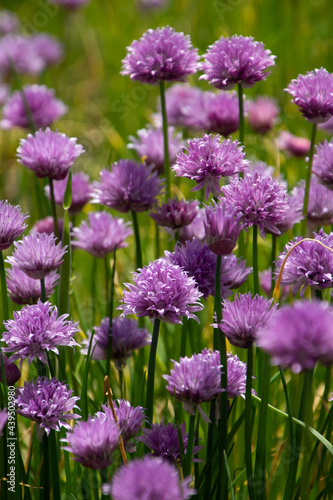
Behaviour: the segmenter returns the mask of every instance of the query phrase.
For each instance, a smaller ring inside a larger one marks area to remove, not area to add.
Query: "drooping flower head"
[[[20,311],[13,313],[13,320],[8,320],[4,323],[6,330],[3,334],[2,339],[8,346],[3,348],[4,352],[13,352],[10,361],[15,361],[19,359],[21,366],[24,359],[28,357],[29,365],[36,357],[43,363],[48,364],[47,353],[49,351],[59,353],[57,346],[74,346],[78,345],[72,336],[78,331],[77,324],[68,319],[68,314],[63,315],[58,317],[58,311],[56,306],[52,306],[48,301],[44,303],[39,300],[37,304],[23,307]]]
[[[154,212],[150,212],[150,217],[159,225],[167,229],[168,228],[175,231],[191,223],[195,218],[198,213],[199,205],[196,200],[179,200],[175,199],[169,199],[166,203],[162,203],[160,206],[156,207]]]
[[[21,305],[29,305],[36,304],[41,297],[41,284],[40,280],[30,278],[24,271],[14,266],[10,269],[7,269],[7,287],[9,296],[14,303]],[[59,280],[59,274],[55,271],[53,271],[45,276],[44,282],[45,286],[45,298],[49,299],[53,293],[56,286]]]
[[[229,255],[236,245],[240,233],[243,227],[243,225],[240,220],[240,215],[235,211],[231,205],[227,205],[223,197],[217,204],[214,199],[211,206],[206,206],[204,223],[206,236],[205,238],[206,242],[211,250],[218,255]]]
[[[36,381],[24,382],[24,387],[20,387],[17,392],[16,403],[17,413],[37,423],[37,435],[40,441],[44,431],[49,435],[51,429],[59,431],[62,426],[69,430],[70,426],[66,421],[80,418],[80,416],[71,412],[74,408],[78,408],[76,401],[81,398],[72,395],[73,391],[67,385],[54,378],[50,380],[45,377],[37,377]]]
[[[153,168],[149,166],[129,160],[119,160],[119,162],[112,165],[112,170],[102,169],[100,176],[100,181],[95,184],[92,199],[92,203],[97,203],[119,211],[124,213],[130,210],[137,212],[143,212],[151,209],[156,201],[156,197],[161,193],[162,187],[162,182],[159,178],[157,172],[153,172]]]
[[[312,370],[318,361],[328,366],[332,364],[333,360],[333,314],[331,306],[328,303],[316,301],[298,301],[290,305],[286,305],[277,311],[263,330],[259,332],[258,345],[272,356],[271,362],[275,365],[280,365],[289,367],[294,373],[298,373],[303,370]]]
[[[55,98],[54,91],[43,85],[25,85],[22,91],[15,91],[7,100],[4,105],[2,112],[2,118],[0,125],[3,129],[9,129],[18,126],[24,128],[29,128],[30,124],[25,105],[25,100],[29,108],[34,125],[36,129],[48,127],[56,120],[61,117],[67,112],[67,108],[62,101]],[[24,92],[25,99],[23,99],[22,92]]]
[[[222,37],[209,47],[205,56],[205,61],[201,67],[205,73],[199,78],[207,80],[213,86],[220,89],[227,90],[232,89],[235,84],[241,84],[246,88],[251,87],[256,83],[265,79],[270,73],[269,68],[274,65],[275,56],[272,55],[270,50],[265,49],[264,43],[254,41],[253,37],[234,36],[228,38]]]
[[[305,118],[312,123],[322,123],[328,121],[333,114],[333,74],[328,72],[325,68],[320,68],[306,73],[306,75],[299,75],[296,79],[292,80],[288,87],[284,90],[287,92],[293,97],[292,101],[296,104]]]
[[[16,238],[18,238],[23,232],[26,229],[27,225],[25,222],[29,214],[23,214],[21,211],[20,206],[14,206],[10,204],[7,200],[0,200],[0,251],[4,250],[10,247]]]
[[[89,181],[89,177],[82,172],[72,173],[72,200],[71,205],[69,209],[69,214],[75,214],[80,212],[87,202],[88,203],[92,195],[92,187]],[[62,206],[66,187],[67,183],[68,177],[66,177],[62,180],[56,181],[53,183],[55,203]],[[50,188],[47,184],[44,189],[46,194],[49,199],[50,197]]]
[[[210,92],[205,94],[206,100],[206,109],[208,125],[206,129],[209,132],[214,132],[226,137],[238,130],[239,124],[239,115],[238,100],[235,93],[220,92],[216,94]]]
[[[195,191],[205,187],[205,195],[207,199],[211,193],[217,197],[221,192],[220,183],[221,177],[234,175],[245,170],[249,163],[245,158],[245,154],[242,147],[237,140],[233,141],[228,139],[222,140],[221,136],[217,135],[208,135],[204,134],[202,138],[196,138],[189,141],[188,145],[182,152],[177,155],[177,159],[175,164],[172,168],[175,172],[177,176],[187,177],[197,182],[197,186],[191,189]]]
[[[277,141],[278,146],[280,150],[286,151],[289,155],[297,157],[302,157],[308,154],[310,150],[310,141],[308,138],[300,137],[294,135],[288,132],[283,130],[280,134]]]
[[[2,434],[2,433],[7,421],[8,417],[8,413],[6,409],[7,408],[0,410],[0,438]]]
[[[187,275],[181,268],[161,259],[159,259],[142,268],[139,273],[134,273],[134,284],[129,283],[125,283],[126,288],[123,293],[123,304],[118,308],[123,309],[124,314],[135,314],[140,317],[147,316],[152,319],[157,318],[163,321],[174,324],[181,324],[183,315],[184,316],[198,320],[193,313],[202,309],[202,304],[198,301],[202,294],[198,289],[195,280]]]
[[[106,212],[91,212],[88,214],[89,222],[85,221],[82,222],[79,227],[73,229],[73,234],[75,239],[72,243],[73,246],[86,251],[96,257],[103,258],[116,249],[127,247],[128,243],[125,241],[132,233],[132,229],[129,227],[130,223],[124,221]]]
[[[321,183],[326,187],[332,190],[333,188],[333,141],[328,142],[326,139],[325,141],[317,146],[317,152],[313,157],[313,161],[312,170],[317,177],[320,183]]]
[[[276,122],[277,117],[279,113],[279,109],[277,105],[275,100],[269,97],[261,96],[248,105],[248,121],[253,130],[261,134],[264,134],[270,131],[274,126]]]
[[[154,30],[150,29],[138,40],[134,40],[131,45],[127,48],[128,53],[122,62],[123,66],[121,73],[123,75],[129,75],[132,80],[136,80],[142,83],[156,84],[161,81],[185,81],[189,75],[196,72],[199,58],[197,50],[192,47],[189,35],[185,35],[177,32],[171,27],[163,27]]]

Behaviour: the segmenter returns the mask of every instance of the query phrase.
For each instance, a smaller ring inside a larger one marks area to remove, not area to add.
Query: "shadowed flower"
[[[196,138],[189,141],[187,147],[177,155],[177,159],[175,164],[172,168],[175,172],[177,176],[187,177],[197,182],[197,186],[193,187],[191,191],[195,191],[205,188],[206,200],[211,192],[216,197],[221,193],[220,183],[221,177],[234,175],[245,170],[249,163],[245,158],[245,154],[242,147],[237,140],[233,141],[228,139],[224,140],[218,135],[208,135],[204,134],[202,138]]]
[[[30,43],[32,43],[39,57],[43,60],[46,65],[52,65],[58,63],[62,59],[63,53],[63,49],[61,43],[54,37],[48,34],[44,33],[38,33],[32,37]]]
[[[40,280],[30,278],[25,272],[14,266],[10,269],[7,269],[7,287],[9,296],[14,303],[21,305],[31,305],[36,303],[41,297],[41,285]],[[44,280],[45,288],[45,298],[49,299],[53,293],[59,279],[59,274],[55,271],[53,271],[47,275]]]
[[[261,134],[264,134],[270,131],[274,126],[276,122],[277,117],[279,113],[279,109],[277,105],[275,100],[269,97],[258,97],[258,98],[249,104],[248,109],[248,121],[251,127],[257,132]]]
[[[21,376],[21,372],[17,366],[12,362],[2,353],[0,353],[0,382],[3,383],[2,372],[2,361],[3,359],[3,363],[6,381],[6,386],[12,386],[19,380]]]
[[[2,433],[7,421],[8,417],[8,413],[6,409],[7,408],[0,410],[0,438],[2,435]]]
[[[175,231],[189,224],[194,220],[198,213],[199,207],[199,203],[195,200],[179,200],[175,199],[169,199],[166,203],[162,203],[161,206],[155,207],[155,212],[150,212],[150,217],[159,225],[165,228],[169,228]]]
[[[20,206],[14,206],[9,204],[7,200],[0,200],[0,251],[4,250],[10,247],[16,238],[18,238],[23,233],[27,226],[25,222],[29,214],[23,214],[21,211]]]
[[[313,158],[313,163],[312,170],[317,177],[319,182],[329,189],[333,190],[333,141],[328,142],[326,139],[325,141],[317,146],[317,151]]]
[[[310,147],[311,143],[309,139],[303,137],[299,137],[292,134],[287,131],[281,131],[277,141],[277,144],[280,150],[286,151],[288,153],[292,156],[298,157],[302,157],[310,153]]]
[[[43,303],[39,300],[37,304],[24,307],[19,311],[13,313],[13,320],[8,320],[4,323],[6,330],[3,334],[2,339],[8,346],[2,349],[5,352],[14,352],[8,360],[13,361],[20,359],[21,366],[24,359],[28,358],[29,365],[36,357],[43,363],[48,364],[47,352],[50,351],[59,354],[57,346],[69,346],[73,347],[79,345],[73,338],[74,334],[78,331],[78,323],[74,323],[68,319],[68,313],[58,317],[58,311],[56,306],[53,306],[48,302]]]
[[[161,193],[162,187],[162,182],[159,178],[157,172],[153,172],[153,168],[130,160],[119,160],[119,162],[112,165],[112,171],[105,169],[101,170],[100,181],[95,183],[92,199],[92,203],[97,203],[119,211],[124,213],[132,210],[135,212],[143,212],[151,209],[156,201],[156,197]]]
[[[73,246],[86,251],[96,257],[103,258],[116,249],[127,247],[128,243],[125,241],[132,233],[132,229],[129,227],[130,223],[117,218],[106,212],[91,212],[88,214],[89,222],[83,221],[78,228],[73,228],[73,235],[76,239],[72,243]]]
[[[198,320],[194,313],[204,308],[198,299],[203,295],[198,289],[194,278],[188,276],[181,268],[161,259],[159,259],[142,268],[139,273],[133,273],[134,277],[134,284],[129,283],[125,283],[126,288],[123,293],[123,305],[119,306],[119,309],[123,309],[123,314],[135,314],[140,317],[147,316],[152,319],[157,318],[163,321],[174,324],[181,324],[183,315],[184,316]]]
[[[286,366],[290,368],[294,373],[298,373],[303,370],[312,370],[318,361],[328,366],[332,364],[333,360],[333,314],[331,306],[328,303],[316,301],[298,301],[290,305],[286,305],[277,311],[263,330],[259,332],[258,341],[258,345],[272,356],[271,364]]]
[[[33,379],[29,384],[26,380],[23,387],[18,388],[16,398],[16,403],[17,413],[37,423],[37,435],[40,441],[45,431],[49,435],[51,429],[59,431],[62,426],[69,430],[70,426],[66,421],[81,418],[78,414],[70,413],[71,409],[78,408],[76,401],[81,398],[72,395],[73,391],[67,385],[54,378],[50,380],[45,377],[38,377],[34,383]]]
[[[34,135],[29,134],[26,139],[21,139],[20,144],[17,150],[17,158],[20,163],[34,172],[38,178],[47,177],[56,180],[64,179],[67,175],[70,167],[74,164],[75,160],[84,152],[83,146],[76,144],[77,139],[69,137],[62,133],[54,132],[48,128],[44,131],[39,129]]]
[[[42,219],[36,221],[32,227],[30,233],[45,233],[49,235],[50,235],[55,232],[54,231],[54,218],[51,216],[47,216],[46,218]],[[62,239],[62,235],[64,222],[63,218],[58,217],[60,218],[57,219],[58,225],[59,237],[60,241]],[[70,229],[71,227],[71,222],[70,224]]]
[[[255,83],[266,79],[269,74],[268,68],[274,65],[275,56],[272,55],[270,50],[266,50],[263,43],[254,41],[253,37],[246,37],[234,35],[234,36],[227,38],[222,37],[212,45],[208,49],[205,55],[205,62],[200,66],[204,73],[200,78],[206,80],[213,86],[224,90],[228,90],[233,88],[235,84],[242,84],[245,88],[252,87]]]
[[[38,85],[25,85],[22,91],[15,91],[7,100],[4,105],[2,112],[2,119],[0,122],[0,127],[4,129],[9,129],[18,126],[24,128],[28,128],[32,125],[26,110],[25,101],[31,113],[31,117],[33,124],[36,129],[48,127],[56,120],[61,117],[67,112],[67,108],[62,101],[55,98],[53,90],[43,85]],[[24,92],[25,99],[23,99],[22,92]]]
[[[296,79],[292,80],[288,87],[284,90],[289,93],[293,97],[292,101],[296,104],[304,117],[311,123],[322,123],[328,121],[333,113],[333,74],[329,73],[326,69],[322,68],[305,73],[307,75],[299,75]]]
[[[80,212],[85,205],[91,199],[92,191],[92,187],[89,181],[89,177],[82,172],[72,173],[72,200],[71,205],[69,209],[69,214],[76,214]],[[62,206],[63,202],[64,195],[67,183],[68,177],[66,177],[62,180],[56,181],[53,183],[55,203]],[[47,184],[44,189],[45,189],[46,196],[50,199],[50,188]]]
[[[206,236],[205,240],[211,250],[218,255],[226,255],[230,254],[236,245],[240,233],[244,225],[240,221],[240,215],[235,211],[231,205],[227,205],[223,198],[217,203],[213,200],[211,205],[206,207],[204,223]]]
[[[63,261],[63,257],[66,252],[67,246],[63,247],[60,242],[56,245],[56,240],[54,234],[49,235],[45,233],[33,233],[27,236],[24,236],[22,240],[14,243],[14,251],[12,255],[6,258],[6,262],[22,270],[30,277],[36,279],[43,279],[50,273],[58,268]]]
[[[195,238],[201,241],[203,241],[205,237],[204,217],[205,217],[204,209],[199,209],[197,214],[191,223],[179,229],[178,234],[178,238],[180,242],[184,244],[187,241],[189,241]]]
[[[238,99],[236,94],[232,92],[230,93],[222,92],[215,94],[210,92],[206,94],[206,108],[208,124],[205,128],[210,132],[214,132],[226,137],[239,129],[239,114]]]
[[[138,40],[134,40],[127,49],[128,55],[122,60],[123,68],[121,72],[122,75],[129,75],[132,80],[137,80],[143,83],[156,84],[161,81],[185,81],[189,75],[197,71],[199,57],[196,49],[192,47],[189,35],[185,35],[177,32],[171,27],[163,27],[154,30],[150,29]]]

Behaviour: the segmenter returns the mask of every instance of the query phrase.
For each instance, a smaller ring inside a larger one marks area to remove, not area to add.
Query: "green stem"
[[[227,476],[229,487],[231,494],[231,500],[235,500],[234,492],[232,482],[231,476],[228,463],[228,458],[226,450],[223,450],[223,455],[225,466],[227,472]]]
[[[55,430],[51,429],[49,437],[50,441],[50,453],[52,458],[51,463],[52,478],[53,494],[53,500],[60,500],[61,496],[60,492],[59,471],[58,458],[56,438]]]
[[[50,490],[49,469],[49,444],[48,437],[45,431],[44,430],[43,441],[43,499],[45,500],[49,500],[50,498]]]
[[[55,199],[54,194],[53,180],[50,176],[49,178],[50,196],[51,205],[51,209],[53,217],[54,225],[54,233],[57,240],[59,241],[59,232],[58,221],[57,216]]]
[[[188,319],[184,317],[181,332],[181,340],[180,353],[180,357],[185,357],[186,355],[186,346],[188,321]]]
[[[305,190],[304,197],[303,214],[304,218],[301,224],[301,231],[304,236],[306,236],[307,230],[307,226],[308,206],[309,200],[310,188],[312,169],[312,165],[314,150],[316,135],[317,128],[317,124],[313,124],[312,128],[311,141],[309,156],[306,180]]]
[[[254,289],[254,294],[259,294],[259,283],[258,262],[258,227],[255,225],[253,225],[253,269]]]
[[[192,451],[193,449],[194,432],[195,424],[196,413],[196,409],[194,406],[194,414],[190,416],[189,427],[188,438],[187,447],[184,466],[183,469],[183,473],[184,477],[190,476],[191,470]]]
[[[239,114],[239,141],[243,146],[244,144],[244,140],[245,136],[244,131],[244,108],[243,93],[243,89],[242,84],[238,83],[238,94]]]
[[[102,469],[100,470],[101,484],[107,483],[108,482],[108,478],[106,469]],[[102,493],[101,498],[101,500],[111,499],[109,498],[111,497],[107,494],[108,495],[103,495]]]
[[[132,217],[133,221],[134,233],[136,245],[136,268],[142,268],[142,251],[141,247],[140,234],[137,215],[135,211],[131,210]]]
[[[0,269],[1,289],[2,301],[3,319],[4,321],[8,319],[9,318],[8,297],[6,279],[6,278],[3,255],[3,251],[0,251]]]
[[[72,260],[71,241],[69,225],[69,209],[72,197],[71,170],[69,173],[65,191],[63,200],[64,220],[62,238],[62,247],[67,246],[67,251],[64,256],[60,269],[60,278],[58,300],[58,307],[59,315],[65,314],[69,312],[70,283],[72,267]]]
[[[148,378],[147,382],[146,405],[146,413],[147,417],[146,425],[147,427],[151,425],[153,418],[153,413],[154,391],[155,369],[156,356],[158,339],[160,323],[160,319],[156,318],[155,317],[154,324],[151,345],[148,366]]]
[[[215,278],[215,289],[214,306],[214,310],[216,314],[216,321],[218,325],[221,321],[222,317],[221,296],[221,267],[222,257],[218,254],[216,259]],[[220,331],[217,327],[214,331],[214,349],[217,350],[219,346],[219,341]],[[221,362],[222,364],[222,359]]]
[[[163,125],[164,147],[164,173],[166,177],[166,200],[170,198],[171,194],[171,187],[170,164],[169,156],[168,135],[168,129],[167,118],[165,98],[165,86],[164,81],[160,81],[160,88],[161,106]]]
[[[211,500],[211,491],[212,469],[212,460],[208,461],[208,460],[211,455],[213,447],[213,436],[214,432],[215,414],[215,405],[216,399],[212,399],[210,406],[210,420],[208,428],[207,444],[206,457],[207,470],[205,475],[204,492],[204,500]]]
[[[252,456],[251,442],[252,434],[251,409],[252,411],[252,383],[253,361],[253,346],[251,345],[247,350],[247,367],[246,388],[245,411],[245,456],[247,479],[249,498],[251,500],[255,500],[255,491],[253,481]]]
[[[275,285],[274,274],[275,268],[275,264],[277,249],[277,236],[273,234],[272,235],[272,245],[271,264],[271,296],[272,296]]]
[[[110,295],[109,312],[109,332],[108,343],[107,354],[106,369],[106,373],[109,377],[110,373],[110,365],[112,350],[112,328],[113,320],[114,298],[114,284],[116,265],[116,246],[113,253],[113,265],[111,275]]]
[[[155,221],[155,258],[158,259],[160,255],[160,233],[158,224]]]
[[[46,302],[46,295],[45,284],[45,280],[43,277],[40,281],[41,285],[41,302]]]

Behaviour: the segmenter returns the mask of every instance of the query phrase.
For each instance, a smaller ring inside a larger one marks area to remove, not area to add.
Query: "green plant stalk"
[[[107,470],[105,469],[101,469],[100,471],[101,483],[103,484],[108,482]],[[101,496],[101,500],[105,500],[110,499],[110,497],[107,493],[107,495],[102,494]]]
[[[246,388],[245,411],[245,456],[248,491],[250,500],[255,500],[255,491],[253,483],[252,455],[251,443],[252,433],[252,423],[251,419],[252,401],[252,383],[253,361],[253,345],[247,348],[247,367]]]
[[[311,178],[312,170],[312,166],[314,150],[316,135],[317,128],[317,124],[312,124],[311,142],[309,156],[307,171],[304,198],[303,210],[303,214],[304,218],[301,223],[301,233],[305,238],[307,231],[307,224],[308,208],[310,189]]]
[[[275,286],[274,274],[275,268],[275,264],[277,249],[277,236],[273,234],[272,235],[272,245],[271,264],[271,296],[273,295],[273,291]]]
[[[188,319],[184,317],[181,330],[181,340],[180,353],[180,357],[185,357],[186,355],[186,350],[188,323]]]
[[[70,281],[71,277],[72,258],[71,243],[69,224],[69,210],[72,200],[72,174],[70,169],[63,199],[64,219],[62,238],[62,247],[67,246],[67,252],[64,254],[63,261],[60,268],[60,279],[58,299],[58,306],[59,316],[69,312]]]
[[[164,81],[160,81],[160,88],[161,106],[163,126],[164,148],[164,174],[166,178],[166,200],[170,199],[171,193],[171,186],[170,163],[169,156],[168,133],[168,129],[166,108],[165,95],[165,86]]]
[[[113,339],[112,328],[113,319],[114,299],[114,285],[116,265],[116,246],[113,253],[113,265],[111,275],[110,295],[109,312],[109,321],[108,344],[107,351],[106,370],[106,374],[110,377],[110,366],[112,351],[112,343]]]
[[[190,476],[191,470],[192,451],[193,449],[194,431],[195,427],[196,409],[196,407],[194,407],[194,414],[190,415],[189,427],[188,438],[187,447],[184,466],[183,467],[183,473],[184,477]]]
[[[6,279],[6,278],[3,255],[3,251],[0,251],[0,273],[1,285],[2,305],[3,317],[3,321],[8,320],[9,316],[8,297]]]
[[[257,225],[253,225],[253,270],[254,290],[254,295],[259,293],[259,282],[258,261],[258,229]]]
[[[244,126],[244,107],[243,92],[243,88],[241,83],[239,83],[238,86],[238,95],[239,115],[239,141],[243,146],[244,144],[245,133]]]
[[[81,397],[82,405],[81,409],[82,411],[82,416],[83,420],[87,420],[88,416],[88,397],[87,393],[88,377],[90,366],[92,354],[92,345],[93,339],[95,332],[95,330],[93,330],[91,336],[89,344],[88,349],[85,367],[82,383]]]
[[[49,437],[50,443],[50,453],[52,458],[51,461],[52,484],[53,488],[53,500],[61,500],[60,485],[59,475],[58,454],[57,447],[55,430],[51,429]]]
[[[234,492],[233,487],[231,476],[228,463],[228,458],[226,450],[223,450],[223,455],[225,466],[227,473],[227,477],[230,491],[231,495],[231,500],[235,500]]]
[[[43,441],[43,500],[49,500],[50,498],[50,483],[49,458],[49,442],[48,437],[45,431],[44,430]]]
[[[59,231],[57,215],[56,209],[56,205],[55,201],[54,192],[53,180],[50,175],[49,177],[50,197],[51,204],[51,208],[54,224],[54,233],[57,241],[58,240],[59,242]]]
[[[142,268],[143,263],[142,258],[142,252],[140,236],[137,213],[133,210],[131,210],[132,217],[133,223],[135,240],[136,244],[136,268]]]
[[[146,412],[147,418],[146,423],[146,427],[150,427],[153,420],[153,414],[154,392],[155,370],[156,356],[158,339],[160,323],[160,319],[155,318],[154,322],[152,338],[148,366],[147,392],[146,395]]]
[[[205,475],[204,492],[204,500],[210,500],[212,473],[212,467],[211,469],[212,461],[208,459],[211,455],[213,447],[213,437],[215,421],[215,403],[216,401],[214,397],[210,404],[210,420],[208,428],[207,444],[206,455],[206,461],[207,471]],[[198,488],[200,486],[199,482]],[[199,480],[200,481],[200,477]]]
[[[46,297],[45,284],[45,280],[43,277],[40,281],[41,287],[41,302],[45,303],[46,301]]]

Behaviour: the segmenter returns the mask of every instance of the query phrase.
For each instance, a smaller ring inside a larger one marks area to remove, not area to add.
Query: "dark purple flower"
[[[151,165],[159,174],[163,174],[164,170],[164,143],[163,132],[161,128],[154,128],[150,126],[149,127],[137,131],[138,138],[131,136],[128,138],[132,141],[127,147],[136,151],[138,155],[147,165]],[[168,134],[169,156],[170,164],[173,165],[176,159],[177,154],[184,144],[181,133],[175,133],[175,129],[172,127],[168,127]]]
[[[42,362],[48,365],[47,352],[50,351],[59,353],[57,346],[69,346],[73,347],[78,345],[73,337],[78,330],[78,323],[74,323],[68,319],[68,313],[58,317],[58,311],[56,306],[53,306],[48,302],[43,303],[39,300],[37,304],[26,306],[19,311],[13,313],[13,320],[8,320],[4,323],[6,330],[3,334],[2,339],[8,346],[2,349],[5,352],[13,352],[10,361],[15,361],[19,359],[21,367],[24,359],[28,357],[29,365],[36,357]]]
[[[3,382],[2,373],[2,362],[3,364],[6,381],[6,386],[12,386],[19,380],[21,376],[21,372],[17,366],[11,361],[1,352],[0,353],[0,382],[4,383]]]
[[[299,137],[292,134],[287,131],[281,131],[277,142],[279,149],[287,152],[292,156],[298,157],[302,157],[309,153],[310,149],[310,144],[311,144],[309,139],[303,137]]]
[[[8,417],[8,413],[6,409],[7,408],[0,410],[0,438],[2,435],[2,433],[7,421]]]
[[[249,275],[252,271],[252,268],[246,266],[246,261],[237,258],[234,254],[229,254],[231,255],[222,256],[221,267],[221,288],[226,287],[232,290],[239,288],[246,280]],[[232,294],[229,290],[228,295]]]
[[[317,176],[312,176],[309,195],[307,220],[309,225],[315,228],[322,226],[331,224],[333,220],[333,196],[332,191],[318,181]],[[295,203],[302,204],[303,206],[305,187],[305,182],[301,181],[294,189],[293,192],[296,199]]]
[[[258,341],[258,345],[272,356],[272,364],[281,365],[289,367],[294,373],[298,373],[303,370],[312,370],[318,361],[328,366],[332,364],[333,360],[333,314],[331,306],[328,303],[316,301],[298,301],[290,305],[286,305],[277,311],[263,330],[259,332]]]
[[[189,35],[185,35],[177,32],[171,27],[163,27],[154,30],[150,29],[138,40],[134,40],[131,45],[127,48],[128,54],[122,62],[123,64],[122,75],[129,75],[132,80],[137,80],[143,83],[156,84],[161,81],[185,81],[189,75],[197,71],[199,57],[196,49],[192,47]]]
[[[95,183],[92,201],[124,213],[130,210],[137,212],[143,212],[151,209],[156,201],[156,197],[161,193],[162,187],[162,182],[159,178],[157,172],[153,172],[153,168],[130,160],[120,160],[119,162],[112,165],[112,172],[104,168],[101,172],[99,182]]]
[[[141,459],[136,459],[118,469],[113,477],[111,485],[107,484],[103,485],[102,490],[104,494],[110,494],[113,500],[127,500],[131,499],[140,500],[186,500],[196,492],[188,487],[191,478],[187,478],[181,481],[176,467],[161,458],[154,458],[150,456],[146,456]]]
[[[235,84],[241,84],[246,88],[251,87],[257,82],[264,80],[271,72],[266,70],[275,64],[274,60],[275,56],[272,55],[270,50],[266,50],[263,43],[254,41],[253,37],[246,37],[234,35],[234,36],[227,38],[222,37],[210,47],[205,55],[205,61],[202,65],[201,69],[206,73],[199,78],[207,80],[213,86],[224,90],[228,90],[233,88]]]
[[[126,364],[126,359],[131,356],[133,350],[140,349],[150,344],[151,337],[147,329],[139,328],[136,320],[127,318],[117,317],[112,321],[112,343],[111,358],[115,363],[117,368],[120,369]],[[102,360],[107,359],[107,351],[109,339],[109,318],[104,318],[99,327],[95,327],[95,332],[92,345],[92,359],[97,360]],[[90,335],[86,342],[89,346]]]
[[[24,382],[24,387],[18,388],[17,392],[16,403],[17,413],[37,423],[37,435],[41,441],[44,429],[48,436],[51,429],[59,431],[61,427],[64,427],[70,431],[70,426],[66,421],[80,418],[80,416],[70,412],[72,409],[77,408],[76,401],[81,398],[72,395],[73,391],[67,385],[54,378],[50,380],[45,377],[37,377],[36,381]]]
[[[53,216],[47,216],[46,218],[42,219],[36,221],[32,227],[30,233],[45,233],[49,235],[53,234],[54,232],[54,220]],[[63,218],[58,217],[60,218],[57,219],[58,224],[59,238],[61,241],[62,237],[64,221]],[[71,223],[70,226],[71,228]]]
[[[14,206],[9,204],[7,200],[0,200],[0,251],[4,250],[10,247],[16,238],[20,236],[26,228],[25,220],[26,220],[29,214],[22,214],[20,206]]]
[[[196,200],[179,200],[175,199],[170,199],[166,202],[155,208],[155,212],[150,212],[150,217],[159,225],[165,228],[169,228],[175,231],[189,224],[194,220],[198,213],[199,205]]]
[[[23,237],[23,240],[14,243],[14,251],[12,256],[7,257],[6,262],[22,270],[30,277],[36,279],[44,279],[46,275],[57,269],[63,261],[63,255],[67,252],[66,247],[62,247],[61,243],[56,244],[56,240],[54,234],[48,235],[45,233],[34,233]]]
[[[202,138],[196,138],[189,141],[188,145],[183,152],[179,153],[175,164],[172,168],[176,173],[177,176],[187,177],[197,182],[197,186],[191,189],[195,191],[205,187],[206,200],[211,192],[217,197],[221,192],[220,183],[221,177],[234,175],[245,170],[249,163],[245,158],[245,154],[242,147],[237,140],[233,141],[228,139],[222,140],[221,136],[217,135],[208,135],[204,134]]]
[[[293,97],[292,101],[296,104],[305,118],[312,123],[322,123],[328,121],[333,113],[333,74],[328,72],[325,68],[320,68],[306,73],[306,75],[299,75],[296,79],[292,80],[288,87],[284,90],[289,93]]]
[[[20,26],[20,21],[16,14],[14,12],[4,9],[2,9],[0,13],[0,35],[5,35],[5,34],[14,32],[18,30]]]
[[[212,93],[206,93],[206,108],[208,124],[207,130],[210,132],[214,132],[226,137],[239,129],[239,108],[237,95],[233,93],[220,92],[216,94]]]
[[[68,441],[68,446],[63,446],[63,449],[73,454],[73,459],[86,467],[99,470],[108,467],[112,463],[114,453],[119,444],[120,431],[117,424],[105,419],[93,418],[90,415],[87,421],[81,421],[76,424],[71,431],[68,432],[64,441]]]
[[[30,38],[27,38],[17,34],[8,34],[1,38],[0,39],[0,74],[10,74],[13,66],[18,73],[35,75],[40,73],[45,67],[45,62],[36,49]]]
[[[222,190],[226,198],[227,205],[230,205],[239,213],[241,221],[248,227],[254,225],[258,226],[261,237],[265,239],[265,232],[268,232],[279,235],[280,233],[277,225],[283,222],[286,213],[288,208],[286,191],[280,186],[279,181],[266,176],[260,176],[257,172],[253,176],[246,173],[243,179],[233,181],[228,185],[223,187]]]
[[[261,134],[265,134],[273,128],[276,122],[276,119],[279,113],[279,109],[277,105],[275,100],[269,97],[259,97],[248,105],[248,121],[251,127],[257,132]]]
[[[82,172],[72,173],[72,200],[71,205],[69,209],[69,214],[76,214],[80,212],[84,206],[88,203],[91,198],[92,194],[92,187],[89,181],[89,177]],[[66,177],[62,180],[56,181],[53,184],[54,191],[55,203],[62,206],[63,202],[64,195],[67,183],[68,177]],[[45,185],[45,191],[46,195],[50,200],[50,187]]]
[[[56,180],[64,179],[67,175],[70,167],[74,164],[75,160],[84,152],[83,146],[76,144],[76,138],[71,138],[62,133],[54,132],[48,128],[44,131],[39,129],[34,135],[29,134],[26,139],[21,139],[17,152],[18,161],[23,165],[33,171],[38,178],[47,177]]]
[[[7,269],[7,287],[9,296],[14,303],[21,305],[31,305],[36,303],[41,297],[41,284],[40,280],[30,278],[25,272],[14,266],[10,269]],[[53,271],[47,275],[44,280],[45,288],[45,298],[49,299],[53,293],[59,279],[59,274],[55,271]]]
[[[312,170],[318,178],[319,182],[328,188],[332,190],[333,188],[333,143],[332,139],[329,143],[326,139],[325,141],[317,146],[317,152],[313,157],[313,161]]]
[[[43,60],[46,65],[52,65],[58,63],[62,59],[63,53],[63,49],[61,43],[54,37],[48,34],[44,33],[38,33],[31,38],[30,43],[32,43],[39,57]]]
[[[240,221],[240,215],[235,211],[231,205],[227,205],[223,198],[217,203],[213,200],[211,205],[206,207],[204,220],[206,237],[205,240],[211,250],[218,255],[229,255],[237,244],[237,240],[244,225]]]
[[[125,283],[126,288],[123,293],[123,304],[118,308],[123,310],[124,315],[135,314],[140,317],[147,316],[152,319],[157,318],[163,321],[174,324],[181,324],[183,315],[184,316],[198,320],[193,313],[201,310],[203,306],[198,299],[203,295],[197,288],[195,280],[187,275],[181,268],[161,259],[159,259],[142,268],[139,273],[134,273],[134,284],[129,283]]]
[[[125,241],[132,233],[132,229],[129,227],[130,223],[117,218],[106,212],[91,212],[88,214],[89,222],[83,221],[78,228],[73,228],[73,234],[76,239],[72,243],[73,246],[86,251],[96,257],[103,258],[116,249],[127,247],[128,243]]]

